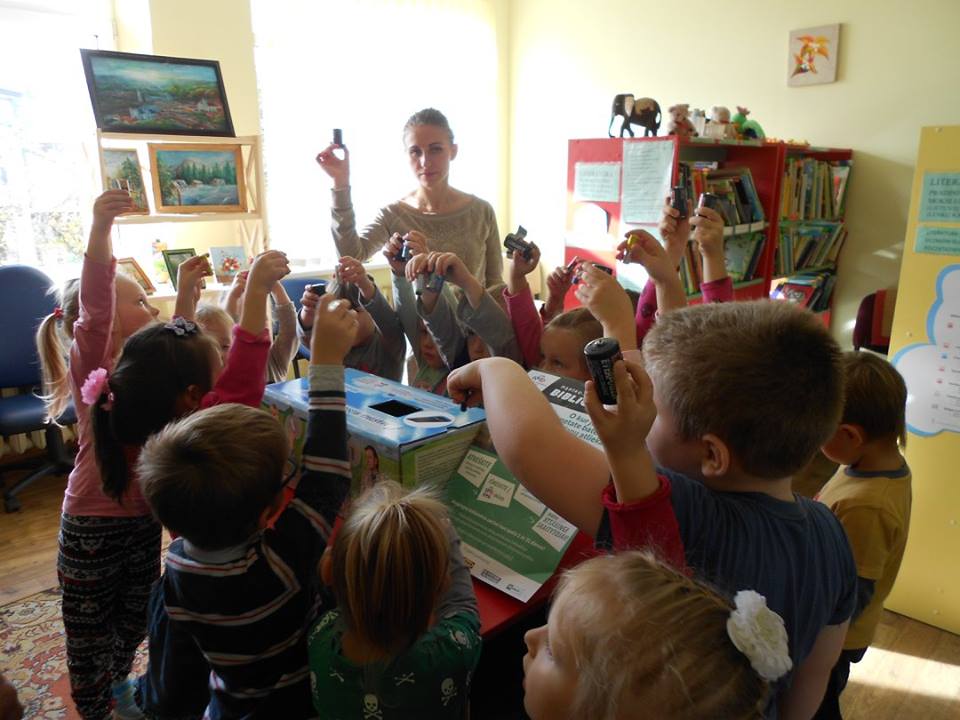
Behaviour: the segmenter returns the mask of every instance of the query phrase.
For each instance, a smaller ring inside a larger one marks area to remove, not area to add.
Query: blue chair
[[[295,278],[286,278],[280,281],[286,292],[293,302],[298,316],[302,306],[300,300],[307,285],[319,283],[325,283],[329,280],[322,278],[310,278],[299,277]],[[296,378],[300,378],[299,361],[302,359],[309,361],[310,355],[309,347],[301,342],[296,355],[293,360],[294,373]]]
[[[36,394],[40,391],[41,376],[34,336],[42,319],[55,308],[54,297],[48,293],[53,283],[45,274],[32,267],[13,265],[0,267],[0,307],[9,309],[4,330],[3,346],[0,352],[0,388],[22,388],[21,394],[0,399],[0,434],[4,437],[44,430],[47,442],[46,461],[41,467],[9,488],[4,488],[4,502],[7,513],[21,509],[16,495],[36,480],[50,474],[67,472],[74,463],[65,450],[62,436],[58,425],[45,421],[46,405]],[[35,465],[35,460],[2,465],[1,472]],[[77,421],[72,407],[59,419],[62,424],[71,424]]]

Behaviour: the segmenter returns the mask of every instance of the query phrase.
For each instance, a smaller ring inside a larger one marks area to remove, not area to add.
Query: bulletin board
[[[886,603],[887,608],[952,632],[960,634],[960,574],[956,558],[960,557],[960,484],[957,469],[960,463],[960,262],[960,126],[923,128],[914,180],[891,339],[890,360],[906,379],[909,399],[907,409],[908,436],[906,457],[913,473],[913,502],[909,540],[898,579]]]

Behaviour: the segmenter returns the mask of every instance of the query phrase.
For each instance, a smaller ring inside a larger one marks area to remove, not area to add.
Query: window
[[[271,245],[310,265],[332,266],[337,258],[329,228],[330,181],[313,159],[332,139],[332,128],[343,128],[344,144],[350,149],[352,195],[359,227],[372,220],[378,208],[400,198],[415,186],[400,136],[407,117],[423,107],[437,107],[449,118],[460,150],[451,170],[451,184],[497,205],[500,189],[500,105],[498,89],[499,65],[494,11],[491,0],[352,0],[336,3],[251,1],[262,125],[266,189]]]
[[[79,53],[79,47],[111,46],[109,3],[101,0],[50,0],[7,7],[0,3],[0,263],[22,263],[38,266],[57,280],[77,274],[85,243],[84,230],[96,181],[95,129]]]

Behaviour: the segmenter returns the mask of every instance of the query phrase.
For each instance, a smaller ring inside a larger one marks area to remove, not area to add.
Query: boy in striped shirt
[[[320,607],[317,566],[340,508],[349,491],[351,475],[347,452],[343,360],[357,333],[357,317],[348,304],[325,295],[318,305],[311,343],[310,410],[300,478],[293,499],[269,529],[266,521],[277,513],[288,481],[283,475],[290,447],[283,428],[265,411],[235,404],[220,405],[171,424],[146,443],[137,466],[144,494],[160,522],[179,537],[170,545],[161,590],[170,626],[149,641],[164,644],[162,671],[150,670],[155,707],[176,706],[188,673],[209,666],[209,697],[205,715],[211,719],[301,717],[313,716],[305,636]]]

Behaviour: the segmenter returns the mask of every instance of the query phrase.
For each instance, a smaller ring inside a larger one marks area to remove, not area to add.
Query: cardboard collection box
[[[355,493],[382,479],[389,478],[409,487],[427,483],[444,484],[457,469],[485,419],[484,411],[475,407],[461,412],[459,405],[447,398],[347,367],[345,375],[348,438]],[[290,436],[293,447],[291,461],[298,470],[305,438],[308,409],[308,379],[303,378],[266,386],[263,406],[280,419]]]
[[[446,495],[451,518],[461,538],[463,554],[473,576],[524,602],[528,601],[553,574],[577,533],[577,527],[548,508],[522,485],[499,459],[484,427],[447,484]],[[598,447],[600,443],[583,403],[584,383],[534,369],[527,374],[543,393],[567,430],[573,435]]]

